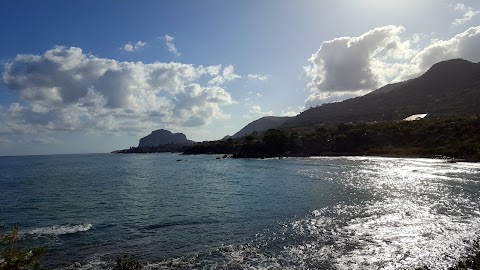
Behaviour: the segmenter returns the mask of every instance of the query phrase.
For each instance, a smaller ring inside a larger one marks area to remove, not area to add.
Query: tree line
[[[263,133],[255,132],[240,139],[231,139],[199,143],[187,147],[184,154],[231,154],[235,157],[242,158],[264,158],[286,156],[353,155],[381,155],[430,157],[439,155],[476,161],[480,161],[480,118],[476,116],[451,116],[439,118],[427,119],[413,121],[394,121],[354,124],[344,123],[336,125],[298,128],[294,129],[271,129]]]

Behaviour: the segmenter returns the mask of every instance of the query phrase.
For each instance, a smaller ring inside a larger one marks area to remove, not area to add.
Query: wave
[[[45,236],[56,236],[68,234],[71,234],[79,232],[84,232],[89,230],[93,228],[93,224],[79,224],[77,225],[55,225],[48,227],[35,228],[30,230],[22,231],[19,233],[22,235],[27,236],[25,235],[38,237]]]

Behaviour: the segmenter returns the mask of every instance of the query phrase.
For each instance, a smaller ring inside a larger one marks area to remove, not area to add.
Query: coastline
[[[392,121],[369,123],[343,123],[335,125],[330,125],[289,129],[270,129],[264,132],[251,134],[244,137],[230,138],[220,140],[199,142],[187,145],[183,144],[167,144],[145,147],[131,147],[127,149],[114,151],[111,153],[141,153],[180,152],[184,155],[207,154],[228,154],[235,158],[307,157],[312,156],[373,156],[415,158],[431,158],[442,159],[448,162],[466,161],[471,162],[480,162],[480,138],[477,134],[480,130],[480,117],[474,116],[447,116],[439,118],[427,119],[415,121]]]
[[[240,156],[232,154],[231,158],[246,159],[267,159],[298,158],[321,157],[371,157],[394,158],[409,158],[428,159],[432,159],[441,160],[447,163],[465,162],[476,163],[480,163],[480,159],[476,158],[472,158],[464,157],[461,158],[457,157],[452,157],[440,155],[427,155],[405,154],[397,154],[393,153],[389,154],[373,154],[351,153],[345,153],[339,152],[337,153],[323,153],[319,155],[286,155],[268,156],[262,155]],[[206,153],[203,155],[227,155],[231,153]],[[188,154],[182,153],[182,155],[194,155],[192,154]]]

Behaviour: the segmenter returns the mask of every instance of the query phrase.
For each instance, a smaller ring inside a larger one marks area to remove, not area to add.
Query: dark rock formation
[[[187,139],[186,135],[182,133],[176,133],[174,134],[167,130],[160,129],[154,131],[149,135],[140,139],[138,147],[143,147],[156,146],[168,144],[185,145],[193,144],[193,141]]]

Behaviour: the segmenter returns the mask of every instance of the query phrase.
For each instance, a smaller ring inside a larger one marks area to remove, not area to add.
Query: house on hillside
[[[405,121],[414,121],[423,119],[429,114],[414,114],[416,115],[412,115],[402,120]]]

